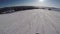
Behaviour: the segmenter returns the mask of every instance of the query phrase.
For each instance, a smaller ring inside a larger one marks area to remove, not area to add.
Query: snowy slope
[[[52,11],[40,9],[35,9],[33,10],[29,10],[21,11],[9,14],[4,14],[0,15],[0,34],[37,34],[35,33],[44,34],[60,34],[60,12],[56,11]]]

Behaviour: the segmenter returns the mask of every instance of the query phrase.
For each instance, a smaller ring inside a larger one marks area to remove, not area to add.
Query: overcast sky
[[[4,7],[15,6],[23,6],[21,5],[25,6],[23,5],[28,5],[31,6],[29,5],[33,6],[31,5],[36,6],[46,6],[50,7],[48,6],[52,7],[56,7],[60,8],[60,0],[0,0],[0,7]]]

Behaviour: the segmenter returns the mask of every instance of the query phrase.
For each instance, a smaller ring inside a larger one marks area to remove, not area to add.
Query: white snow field
[[[33,10],[29,10],[21,11],[9,14],[4,14],[0,15],[0,34],[37,34],[35,33],[44,34],[60,34],[60,12],[56,11],[47,10],[39,9],[35,9]]]

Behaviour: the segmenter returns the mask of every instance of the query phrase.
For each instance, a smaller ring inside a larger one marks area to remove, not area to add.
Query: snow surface
[[[35,33],[44,34],[60,34],[60,12],[56,11],[52,11],[40,9],[35,9],[33,10],[27,10],[13,13],[9,14],[6,14],[0,15],[0,34],[37,34]]]

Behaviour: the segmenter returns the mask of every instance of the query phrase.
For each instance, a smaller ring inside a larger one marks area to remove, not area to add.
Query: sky
[[[42,6],[51,7],[55,7],[60,8],[60,0],[0,0],[0,7],[4,7],[17,6]]]

